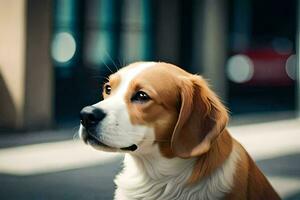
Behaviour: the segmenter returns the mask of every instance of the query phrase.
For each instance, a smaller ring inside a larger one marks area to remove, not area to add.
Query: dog
[[[81,123],[79,134],[82,140],[96,149],[103,151],[125,153],[123,171],[115,178],[116,189],[114,199],[119,200],[136,200],[140,199],[153,200],[215,200],[219,199],[238,200],[276,200],[280,198],[266,178],[256,165],[244,148],[229,133],[226,127],[229,118],[227,110],[216,95],[209,87],[207,83],[201,76],[191,74],[172,64],[160,62],[136,62],[125,67],[110,76],[108,81],[103,87],[103,100],[93,105],[85,107],[80,112]]]

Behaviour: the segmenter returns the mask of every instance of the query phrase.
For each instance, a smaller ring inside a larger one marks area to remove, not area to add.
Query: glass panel
[[[90,66],[98,66],[101,64],[106,64],[110,62],[111,53],[113,49],[111,43],[112,45],[112,37],[110,31],[106,30],[91,30],[86,33],[86,45],[85,56],[84,56],[86,64]]]
[[[296,70],[295,47],[296,1],[290,1],[283,4],[279,1],[274,1],[268,0],[264,1],[254,0],[248,0],[244,1],[234,0],[232,3],[232,11],[231,9],[232,23],[230,29],[230,34],[229,57],[227,63],[226,69],[229,86],[229,106],[233,114],[253,113],[262,112],[279,112],[286,111],[290,112],[295,109],[295,76]]]
[[[75,24],[76,22],[75,18],[74,17],[76,14],[76,9],[77,1],[79,0],[58,0],[60,1],[56,1],[55,8],[55,18],[54,16],[55,21],[55,25],[60,27],[64,26],[65,27],[69,27]]]
[[[78,0],[61,0],[55,1],[54,8],[54,32],[52,40],[51,49],[51,55],[55,65],[55,67],[71,67],[71,62],[75,55],[77,48],[76,28],[77,22],[77,10]]]
[[[151,42],[150,38],[151,33],[150,32],[151,26],[150,5],[150,1],[146,0],[125,0],[124,2],[122,22],[123,31],[121,34],[121,54],[126,63],[140,60],[144,60],[149,59],[151,52]]]
[[[86,32],[85,37],[84,60],[85,64],[89,67],[98,67],[102,65],[108,65],[111,61],[114,56],[115,58],[114,51],[114,42],[115,32],[114,28],[116,21],[114,12],[115,8],[115,1],[109,0],[92,0],[87,5],[87,9]]]

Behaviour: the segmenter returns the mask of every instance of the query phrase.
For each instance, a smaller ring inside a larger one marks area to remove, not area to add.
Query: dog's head
[[[178,156],[184,158],[198,156],[208,151],[212,143],[224,129],[227,123],[228,119],[227,111],[217,97],[209,88],[206,82],[202,77],[190,74],[179,68],[173,65],[165,63],[145,62],[138,62],[125,67],[109,77],[109,81],[103,86],[103,94],[104,100],[96,104],[83,108],[80,114],[81,118],[80,135],[83,140],[97,149],[108,151],[123,151],[133,153],[148,153],[158,146],[163,156],[170,157]]]

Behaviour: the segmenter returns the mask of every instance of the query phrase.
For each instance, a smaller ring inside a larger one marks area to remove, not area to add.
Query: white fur
[[[144,126],[133,125],[131,124],[125,100],[125,95],[132,80],[144,70],[156,64],[152,62],[142,63],[139,67],[130,68],[118,72],[121,77],[121,82],[115,93],[104,100],[94,105],[107,113],[107,116],[103,119],[98,127],[98,133],[99,140],[113,148],[115,152],[120,148],[129,146],[133,144],[138,144],[138,149],[130,154],[125,155],[123,171],[119,174],[115,180],[117,187],[115,195],[115,200],[136,200],[140,199],[153,200],[212,200],[221,199],[227,191],[229,192],[233,184],[233,180],[236,167],[236,163],[239,158],[238,154],[234,149],[225,163],[211,175],[200,181],[194,186],[187,186],[186,183],[192,173],[195,159],[185,159],[177,158],[169,159],[162,156],[157,145],[152,145],[155,137],[153,128]],[[80,132],[85,131],[81,125]],[[101,150],[110,150],[105,148]]]
[[[124,161],[124,169],[117,177],[115,181],[117,188],[115,195],[115,200],[136,200],[140,199],[155,200],[213,200],[222,199],[226,193],[230,192],[233,185],[234,176],[237,162],[239,158],[238,152],[233,149],[229,157],[225,163],[210,176],[200,181],[194,186],[186,186],[186,182],[191,174],[192,172],[195,159],[184,159],[178,158],[168,159],[161,156],[157,147],[152,153],[147,155],[134,155],[126,154]]]
[[[146,69],[150,67],[155,65],[155,62],[146,62],[140,64],[136,67],[126,70],[121,70],[117,73],[121,76],[121,82],[114,94],[102,101],[93,105],[94,106],[100,108],[107,114],[106,116],[97,127],[98,131],[97,137],[98,137],[100,141],[109,146],[118,149],[123,147],[127,147],[136,144],[140,147],[140,145],[146,146],[150,146],[154,140],[154,134],[153,129],[145,126],[132,125],[130,121],[129,115],[127,110],[127,106],[125,102],[125,95],[132,80],[140,73]],[[81,126],[79,131],[81,136],[84,128]],[[107,148],[103,149],[102,147],[95,147],[98,149],[107,150]],[[137,152],[146,148],[138,148]]]

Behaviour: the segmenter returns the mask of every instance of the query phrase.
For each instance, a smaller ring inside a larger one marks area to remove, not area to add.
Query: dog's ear
[[[180,98],[181,100],[180,111],[177,122],[174,129],[171,142],[171,147],[174,154],[180,157],[185,158],[197,156],[207,152],[210,148],[211,144],[226,127],[228,120],[228,115],[226,109],[215,94],[210,90],[206,81],[199,76],[195,75],[188,78],[183,78],[182,83],[180,86]]]

